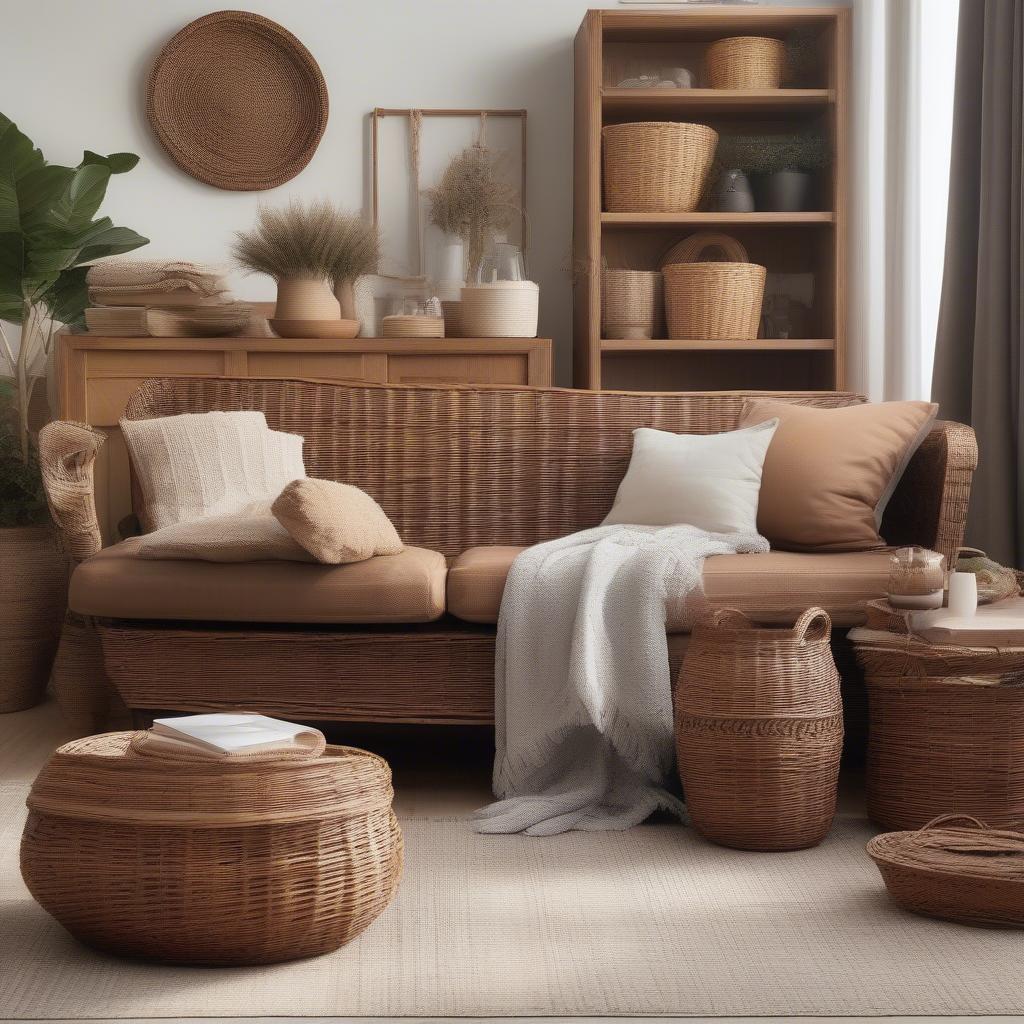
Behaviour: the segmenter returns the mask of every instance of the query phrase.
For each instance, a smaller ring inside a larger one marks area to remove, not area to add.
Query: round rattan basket
[[[153,130],[173,161],[188,174],[208,184],[227,190],[254,191],[271,189],[295,177],[310,161],[324,132],[328,116],[328,93],[321,70],[305,46],[286,29],[260,14],[225,9],[194,20],[174,36],[157,57],[149,77],[147,111]]]
[[[664,320],[663,279],[661,272],[640,271],[621,269],[604,269],[602,273],[601,294],[601,321],[603,337],[615,339],[653,339],[661,336]]]
[[[382,318],[382,337],[389,338],[441,338],[445,336],[445,321],[442,317],[411,315],[390,315]]]
[[[603,185],[605,209],[610,212],[687,212],[696,210],[700,202],[714,157],[719,134],[703,124],[667,122],[640,122],[604,126],[603,131]]]
[[[663,257],[662,267],[668,335],[670,339],[751,340],[757,338],[760,322],[767,268],[748,262],[747,251],[740,242],[724,234],[703,232],[691,236],[671,248]],[[707,249],[718,249],[725,257],[725,262],[706,262],[699,259]]]
[[[705,63],[708,86],[713,89],[738,90],[779,89],[782,83],[786,65],[785,45],[783,41],[769,37],[741,36],[721,39],[710,44],[705,55]]]
[[[744,849],[791,850],[814,846],[826,836],[834,816],[843,731],[839,678],[829,646],[830,619],[821,608],[805,610],[792,629],[755,627],[743,614],[730,608],[717,611],[695,627],[680,671],[675,698],[675,725],[678,763],[689,815],[696,830],[715,843]]]
[[[389,766],[378,756],[354,748],[331,747],[302,756],[258,755],[224,758],[147,753],[145,733],[123,732],[90,737],[59,748],[36,779],[27,801],[30,811],[21,843],[21,873],[34,898],[79,940],[110,953],[167,962],[228,965],[276,962],[328,952],[357,936],[384,910],[396,889],[402,866],[402,837],[391,807],[392,792]]]
[[[461,327],[464,337],[485,338],[509,337],[532,338],[537,336],[539,309],[539,288],[536,283],[527,281],[504,281],[496,283],[468,285],[461,290]]]
[[[982,926],[1024,926],[1024,830],[1024,824],[1013,830],[994,829],[974,817],[962,815],[944,815],[928,823],[919,830],[886,833],[875,837],[867,843],[867,851],[878,867],[891,898],[901,907],[919,914]]]

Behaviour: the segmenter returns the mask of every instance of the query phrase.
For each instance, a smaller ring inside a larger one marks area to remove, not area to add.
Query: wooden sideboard
[[[116,539],[116,524],[131,511],[129,470],[125,446],[117,425],[130,395],[148,378],[172,376],[336,379],[405,384],[466,384],[550,386],[552,375],[551,341],[547,339],[357,339],[349,341],[249,338],[130,338],[63,334],[58,338],[57,367],[60,418],[83,421],[106,432],[109,440],[97,461],[97,509],[105,543]]]

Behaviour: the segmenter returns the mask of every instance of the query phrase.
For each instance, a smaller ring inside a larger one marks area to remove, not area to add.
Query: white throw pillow
[[[306,476],[302,458],[303,437],[269,430],[263,413],[243,411],[179,415],[146,420],[122,420],[120,424],[145,503],[144,529],[154,530],[215,515],[224,515],[261,501],[272,502],[288,482]]]
[[[635,429],[631,460],[604,525],[621,524],[658,526],[691,525],[711,532],[755,534],[759,491],[764,460],[779,419],[773,419],[741,430],[707,435],[676,434],[649,428]]]

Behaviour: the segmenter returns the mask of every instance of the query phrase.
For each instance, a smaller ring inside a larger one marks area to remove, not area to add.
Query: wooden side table
[[[864,673],[869,697],[869,729],[867,779],[868,816],[887,830],[917,829],[942,813],[967,813],[997,827],[1024,821],[1024,648],[969,647],[932,644],[910,633],[907,614],[881,601],[868,604],[868,625],[851,630],[849,637]]]

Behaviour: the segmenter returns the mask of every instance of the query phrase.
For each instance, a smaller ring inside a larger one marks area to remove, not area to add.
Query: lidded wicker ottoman
[[[829,645],[831,622],[825,610],[811,607],[800,616],[792,629],[758,627],[735,609],[719,609],[695,627],[679,675],[675,698],[675,723],[677,758],[689,816],[697,832],[722,845],[754,850],[797,850],[818,844],[828,832],[834,816],[843,733],[839,678]]]
[[[338,948],[364,930],[386,908],[397,887],[403,860],[402,836],[392,809],[391,771],[384,760],[360,749],[332,746],[296,754],[258,753],[220,758],[156,752],[143,732],[120,732],[73,741],[58,749],[36,779],[27,801],[30,810],[21,845],[21,872],[33,897],[79,940],[110,953],[168,962],[218,965],[271,963],[324,953]]]

